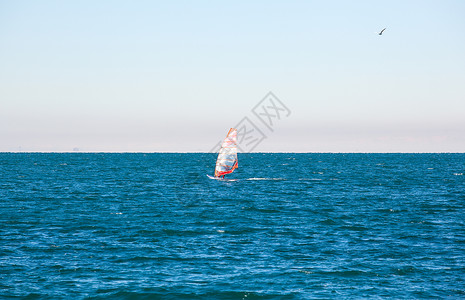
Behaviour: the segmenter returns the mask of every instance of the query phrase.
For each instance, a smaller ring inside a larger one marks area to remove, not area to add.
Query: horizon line
[[[0,151],[0,154],[66,154],[216,154],[219,152],[188,151],[179,152],[167,151],[157,151],[153,152],[137,151]],[[297,152],[279,151],[258,151],[256,152],[238,152],[238,154],[262,154],[266,153],[273,154],[465,154],[465,152],[360,152],[334,152],[330,151],[326,152],[318,151]]]

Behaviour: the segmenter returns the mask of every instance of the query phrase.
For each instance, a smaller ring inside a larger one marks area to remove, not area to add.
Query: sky
[[[246,125],[239,143],[243,152],[465,152],[465,0],[395,1],[205,1],[14,1],[0,0],[0,152],[211,152],[231,127]],[[245,134],[252,129],[262,134],[257,143],[246,146]],[[377,32],[387,27],[382,36]]]

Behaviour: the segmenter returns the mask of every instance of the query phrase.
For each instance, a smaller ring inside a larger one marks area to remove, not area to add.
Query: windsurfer
[[[215,178],[224,179],[226,174],[232,173],[237,167],[237,129],[231,128],[223,142],[219,151],[218,156],[216,163],[215,170]]]

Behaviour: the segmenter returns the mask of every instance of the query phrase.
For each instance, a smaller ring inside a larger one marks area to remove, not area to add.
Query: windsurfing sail
[[[219,177],[228,174],[232,173],[238,167],[237,150],[237,129],[231,128],[223,142],[217,158],[215,170],[215,177]]]

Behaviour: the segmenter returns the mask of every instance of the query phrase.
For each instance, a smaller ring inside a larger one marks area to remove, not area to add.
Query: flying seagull
[[[385,28],[381,30],[381,31],[377,34],[382,35],[386,28]]]

